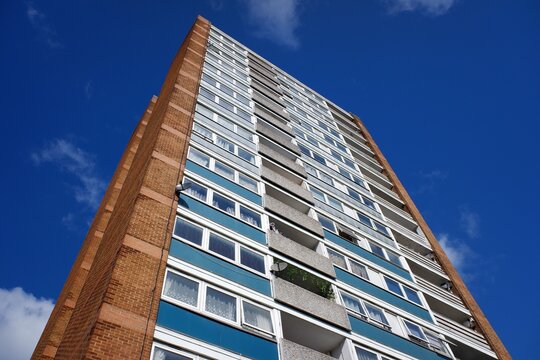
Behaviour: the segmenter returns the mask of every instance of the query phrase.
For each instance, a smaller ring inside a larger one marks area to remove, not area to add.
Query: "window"
[[[420,339],[427,342],[427,339],[424,334],[422,330],[419,326],[408,321],[404,320],[404,324],[406,325],[407,332],[415,338]]]
[[[261,227],[261,216],[253,211],[246,208],[242,206],[240,206],[240,218],[245,221],[252,225],[257,227]]]
[[[377,323],[382,325],[387,328],[391,328],[382,309],[379,308],[374,305],[370,304],[371,303],[364,302],[368,315],[369,318],[373,321]]]
[[[358,359],[359,360],[378,360],[377,354],[373,353],[363,349],[357,347],[355,348]]]
[[[407,320],[403,320],[406,329],[410,339],[420,344],[440,353],[447,354],[446,346],[445,345],[438,334],[435,333],[423,328],[418,325],[411,322]]]
[[[315,199],[319,200],[323,202],[326,202],[326,200],[323,192],[322,192],[315,188],[311,187],[310,188],[310,189]]]
[[[405,286],[403,286],[406,298],[415,303],[422,306],[422,303],[419,296],[417,292]]]
[[[233,215],[235,214],[235,202],[217,193],[213,193],[213,199],[212,204],[213,206],[226,212]]]
[[[212,233],[209,237],[209,242],[208,249],[211,251],[228,258],[234,260],[235,256],[235,243],[227,240],[217,235]]]
[[[228,141],[219,136],[217,136],[216,139],[216,145],[226,150],[226,151],[234,153],[234,145]]]
[[[384,277],[388,290],[400,296],[404,296],[404,294],[403,294],[399,283],[393,280],[386,277]]]
[[[351,260],[350,259],[350,263],[351,271],[355,274],[369,281],[370,280],[368,274],[366,266],[363,265],[355,261]]]
[[[168,296],[185,304],[195,307],[197,307],[198,301],[199,283],[185,277],[172,272],[167,272],[167,276],[165,281],[163,293]]]
[[[390,250],[384,249],[380,246],[372,242],[368,242],[372,253],[382,258],[387,260],[396,265],[400,267],[403,267],[402,262],[401,264],[400,256]]]
[[[184,239],[190,242],[198,245],[202,245],[203,229],[178,217],[177,216],[176,220],[174,232],[175,235]]]
[[[154,350],[153,356],[152,360],[192,360],[193,358],[194,357],[189,357],[173,352],[167,350],[159,347],[155,347]]]
[[[340,292],[341,296],[343,300],[345,307],[350,310],[361,315],[361,316],[365,318],[366,314],[360,301],[360,300],[343,292]]]
[[[236,298],[210,287],[207,287],[206,298],[205,310],[211,313],[219,316],[227,320],[236,321]]]
[[[400,256],[393,252],[388,250],[386,250],[387,257],[389,261],[396,265],[400,267],[403,267],[402,262],[401,264]]]
[[[346,269],[347,269],[346,261],[344,256],[328,248],[328,252],[330,259],[334,264]]]
[[[387,259],[386,258],[383,248],[375,244],[370,242],[370,245],[372,252],[380,257]]]
[[[194,148],[190,147],[188,155],[188,159],[213,171],[223,177],[238,184],[243,187],[253,192],[258,193],[258,182],[250,177],[217,160]]]
[[[357,212],[357,216],[359,221],[365,225],[372,228],[373,227],[371,223],[371,219],[368,217],[362,214]]]
[[[214,110],[212,110],[205,106],[197,103],[196,109],[196,113],[195,117],[196,121],[205,121],[209,120],[214,122],[246,139],[253,142],[253,134],[249,131],[238,125],[232,120],[222,115]],[[203,118],[207,120],[203,120]]]
[[[260,214],[218,193],[212,189],[208,189],[188,179],[183,181],[185,184],[191,181],[191,187],[186,192],[186,193],[205,203],[209,203],[214,207],[225,212],[230,215],[236,217],[253,226],[260,228],[262,227],[261,216]]]
[[[241,119],[246,121],[250,123],[252,122],[251,115],[246,111],[236,106],[230,102],[215,94],[211,91],[201,86],[199,91],[200,95],[206,98],[212,102],[217,104],[223,108],[231,113],[235,114],[241,118]]]
[[[336,228],[334,222],[327,218],[319,214],[317,214],[318,219],[321,225],[325,228],[333,232],[336,232]]]
[[[244,323],[248,325],[267,332],[273,333],[273,329],[271,315],[270,311],[245,301],[242,301],[243,307]]]
[[[255,155],[239,147],[238,150],[238,156],[247,161],[253,164],[255,164]]]
[[[265,273],[265,265],[264,256],[248,249],[244,247],[240,247],[240,263],[263,274]]]

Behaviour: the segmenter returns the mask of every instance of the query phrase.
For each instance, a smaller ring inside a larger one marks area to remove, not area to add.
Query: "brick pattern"
[[[175,57],[163,84],[159,95],[141,121],[138,130],[131,139],[137,145],[133,151],[126,151],[119,165],[71,273],[32,358],[138,359],[149,358],[160,296],[177,204],[174,189],[183,174],[195,104],[210,25],[208,21],[200,17],[195,22]],[[70,306],[68,315],[64,315],[67,302]]]
[[[427,238],[439,263],[451,280],[454,286],[454,289],[474,316],[478,326],[498,358],[504,360],[511,359],[511,356],[485,316],[447,256],[425,220],[393,170],[389,163],[373,139],[371,135],[361,120],[356,115],[351,114],[361,133],[366,139],[371,149],[374,153],[384,169],[385,173],[393,184],[395,190],[405,204],[414,220],[417,222]]]

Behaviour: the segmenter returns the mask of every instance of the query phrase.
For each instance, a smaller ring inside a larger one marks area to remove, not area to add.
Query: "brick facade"
[[[76,358],[99,359],[149,359],[156,317],[177,203],[173,189],[182,177],[195,104],[210,25],[208,21],[199,16],[179,50],[168,72],[158,98],[153,98],[137,127],[120,162],[51,316],[33,355],[32,359],[71,359]]]

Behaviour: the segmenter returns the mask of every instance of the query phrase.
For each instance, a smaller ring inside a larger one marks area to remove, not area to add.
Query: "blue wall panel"
[[[217,275],[235,282],[246,287],[268,296],[271,296],[270,280],[269,280],[221,259],[203,251],[193,247],[183,242],[173,239],[171,245],[170,252],[170,256],[174,257],[209,271]]]
[[[262,244],[266,244],[266,236],[264,232],[237,219],[208,205],[186,195],[180,196],[179,205],[196,213],[231,230],[241,234]]]
[[[349,273],[339,268],[335,267],[337,279],[346,283],[364,292],[374,296],[407,312],[428,321],[433,322],[432,318],[427,310],[408,301],[398,296],[367,281]]]
[[[324,230],[325,238],[338,245],[362,257],[367,260],[380,266],[408,280],[412,281],[412,278],[409,272],[399,267],[394,264],[383,259],[375,255],[361,247],[350,242],[327,230]]]
[[[353,332],[372,339],[377,342],[388,346],[418,359],[427,360],[437,360],[446,359],[448,358],[421,346],[413,342],[367,322],[359,319],[353,316],[349,315],[349,318]]]
[[[161,326],[228,350],[254,359],[267,360],[278,360],[278,349],[276,343],[234,328],[192,312],[161,300],[158,315],[157,324]]]
[[[186,163],[186,169],[191,171],[200,175],[206,179],[227,189],[250,201],[259,205],[263,204],[262,203],[262,197],[233,182],[189,160]]]

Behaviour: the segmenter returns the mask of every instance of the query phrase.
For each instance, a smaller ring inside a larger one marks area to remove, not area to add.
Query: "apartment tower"
[[[361,120],[324,97],[199,17],[194,23],[172,63],[158,97],[152,98],[134,131],[32,358],[37,359],[149,359],[160,360],[201,359],[326,360],[453,359],[472,360],[511,359],[504,347]]]

